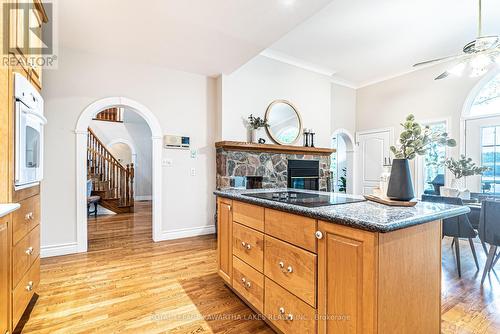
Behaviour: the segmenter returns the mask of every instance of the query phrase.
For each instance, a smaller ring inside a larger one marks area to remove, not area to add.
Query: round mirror
[[[300,116],[296,108],[289,102],[285,100],[276,100],[269,105],[266,111],[265,118],[267,125],[266,129],[272,140],[281,145],[289,145],[293,144],[298,140],[302,130],[302,124]]]

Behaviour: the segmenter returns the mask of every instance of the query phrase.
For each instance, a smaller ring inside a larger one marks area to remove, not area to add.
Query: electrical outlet
[[[193,159],[197,158],[197,150],[195,149],[191,149],[190,154],[191,152],[191,158]]]
[[[195,168],[191,168],[190,173],[190,175],[194,177],[195,175],[196,177],[196,169]]]
[[[173,160],[171,159],[164,158],[166,159],[162,159],[162,166],[165,167],[172,167],[173,165]]]

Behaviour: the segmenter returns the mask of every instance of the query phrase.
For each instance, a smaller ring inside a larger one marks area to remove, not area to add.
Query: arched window
[[[467,177],[467,185],[470,191],[493,194],[500,194],[500,73],[498,72],[484,81],[480,83],[474,90],[464,111],[465,155],[470,158],[476,163],[489,168],[482,176],[475,176]]]
[[[500,114],[500,73],[498,73],[481,88],[478,93],[475,97],[472,103],[471,107],[469,111],[469,116],[483,116],[487,115]]]

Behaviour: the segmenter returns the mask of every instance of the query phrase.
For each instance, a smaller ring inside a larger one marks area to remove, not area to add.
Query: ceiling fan
[[[476,77],[486,73],[491,64],[495,62],[500,65],[500,35],[484,36],[482,34],[482,0],[479,0],[478,23],[478,37],[464,46],[461,54],[439,58],[418,63],[413,65],[414,67],[452,60],[456,60],[455,64],[450,68],[435,78],[436,81],[447,77],[450,75],[454,75],[461,76],[467,67],[467,65],[470,65],[471,73],[470,72],[471,77]]]

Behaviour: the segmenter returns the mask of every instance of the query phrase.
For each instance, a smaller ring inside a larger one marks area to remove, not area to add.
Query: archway
[[[162,133],[160,124],[152,112],[145,106],[133,100],[123,97],[111,97],[96,101],[83,110],[78,120],[75,131],[76,135],[76,184],[77,194],[76,198],[77,216],[77,236],[78,252],[86,252],[88,247],[87,242],[87,211],[86,204],[87,192],[86,187],[87,165],[87,158],[86,160],[88,128],[93,118],[101,111],[107,108],[118,106],[130,108],[144,119],[150,128],[152,136],[152,182],[153,186],[152,193],[152,217],[153,233],[152,237],[154,241],[159,241],[161,236],[161,228],[162,222],[161,218],[162,208],[162,176],[161,165],[162,143]]]
[[[341,188],[345,185],[345,192],[353,195],[355,187],[354,183],[355,181],[354,172],[355,161],[354,163],[355,155],[355,151],[354,138],[348,130],[340,128],[340,129],[335,130],[331,137],[332,139],[332,146],[336,146],[337,152],[332,156],[332,171],[334,171],[334,178],[333,182],[337,189],[332,189],[332,191],[338,191],[339,183]],[[345,178],[345,182],[339,180],[343,177]]]

